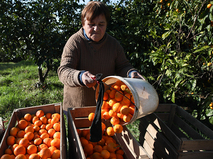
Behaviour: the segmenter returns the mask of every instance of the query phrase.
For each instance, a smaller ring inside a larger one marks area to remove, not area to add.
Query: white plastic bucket
[[[125,83],[129,88],[134,98],[136,108],[133,116],[129,123],[122,123],[123,125],[132,123],[134,121],[139,118],[143,117],[154,112],[157,108],[159,103],[159,98],[157,93],[153,86],[148,82],[144,80],[135,78],[125,78],[118,76],[108,76],[102,80],[106,89],[109,87],[106,85],[111,85],[115,83],[115,82],[119,80]],[[96,99],[97,101],[99,91],[99,87],[97,87],[96,90]]]

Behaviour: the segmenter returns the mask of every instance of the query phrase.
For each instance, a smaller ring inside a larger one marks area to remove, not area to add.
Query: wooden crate
[[[140,126],[139,126],[141,134],[140,135],[140,143],[146,151],[147,155],[151,158],[169,158],[176,159],[174,158],[183,159],[198,159],[203,158],[207,159],[209,158],[213,158],[213,131],[207,127],[184,110],[181,107],[174,104],[159,104],[158,109],[154,113],[140,119]]]
[[[51,104],[36,106],[29,107],[17,109],[14,110],[11,117],[7,128],[2,139],[0,146],[0,156],[2,156],[3,155],[5,150],[8,146],[6,142],[6,138],[9,136],[9,132],[11,128],[17,124],[17,120],[23,117],[25,113],[35,114],[37,110],[41,109],[42,110],[43,110],[45,114],[49,112],[50,113],[60,113],[60,127],[61,125],[60,132],[60,139],[61,137],[60,146],[60,155],[61,153],[60,159],[66,159],[67,148],[66,135],[65,123],[63,113],[62,105],[59,103],[54,103],[56,104]]]
[[[68,126],[69,150],[69,154],[73,154],[68,158],[75,159],[86,159],[77,131],[77,128],[82,129],[88,129],[91,125],[91,123],[87,118],[90,112],[95,112],[96,107],[94,106],[90,106],[92,107],[74,108],[69,108],[68,111]],[[124,158],[127,159],[148,159],[148,158],[142,147],[132,135],[126,127],[125,125],[122,134],[116,134],[114,137],[116,141],[120,144],[125,153]]]

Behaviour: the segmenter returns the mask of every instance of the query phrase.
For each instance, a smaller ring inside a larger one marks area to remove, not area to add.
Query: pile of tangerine
[[[116,133],[121,133],[123,129],[122,125],[125,123],[129,122],[132,118],[134,114],[135,108],[133,95],[126,84],[119,80],[118,80],[107,89],[104,93],[103,102],[101,110],[101,118],[107,120],[109,120],[112,126],[107,127],[106,132],[107,132],[109,136],[113,136]],[[88,115],[88,118],[91,122],[94,118],[94,114],[93,112]]]
[[[8,146],[5,151],[3,156],[2,154],[1,159],[45,159],[49,158],[56,159],[60,158],[60,114],[58,113],[52,113],[54,114],[48,113],[44,114],[43,110],[37,110],[35,114],[31,114],[29,113],[25,114],[23,118],[22,118],[18,121],[17,122],[16,126],[12,127],[10,130],[9,136],[6,139],[7,144]]]
[[[102,123],[102,131],[103,133],[102,138],[101,140],[97,142],[93,142],[89,141],[90,137],[90,130],[88,129],[77,129],[78,134],[84,151],[86,158],[87,159],[123,159],[124,157],[124,152],[114,138],[108,135],[106,131],[103,130],[107,127]]]

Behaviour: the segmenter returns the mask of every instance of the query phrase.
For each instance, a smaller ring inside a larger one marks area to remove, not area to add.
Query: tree
[[[27,1],[27,2],[20,0],[13,1],[9,0],[3,2],[1,6],[1,17],[2,21],[0,29],[2,33],[1,46],[2,52],[11,58],[21,57],[22,59],[33,60],[38,67],[39,84],[43,84],[47,76],[50,69],[56,69],[60,61],[60,57],[62,52],[63,47],[68,37],[76,31],[80,26],[80,20],[79,15],[76,11],[82,7],[73,1],[59,0],[47,0]],[[47,68],[43,74],[43,69],[41,69],[45,67]]]

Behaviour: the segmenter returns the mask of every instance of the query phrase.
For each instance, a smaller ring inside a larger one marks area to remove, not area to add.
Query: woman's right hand
[[[94,79],[96,78],[95,75],[92,74],[88,71],[87,71],[83,73],[82,76],[82,81],[85,85],[86,86],[89,88],[90,88],[96,85],[97,81]]]

